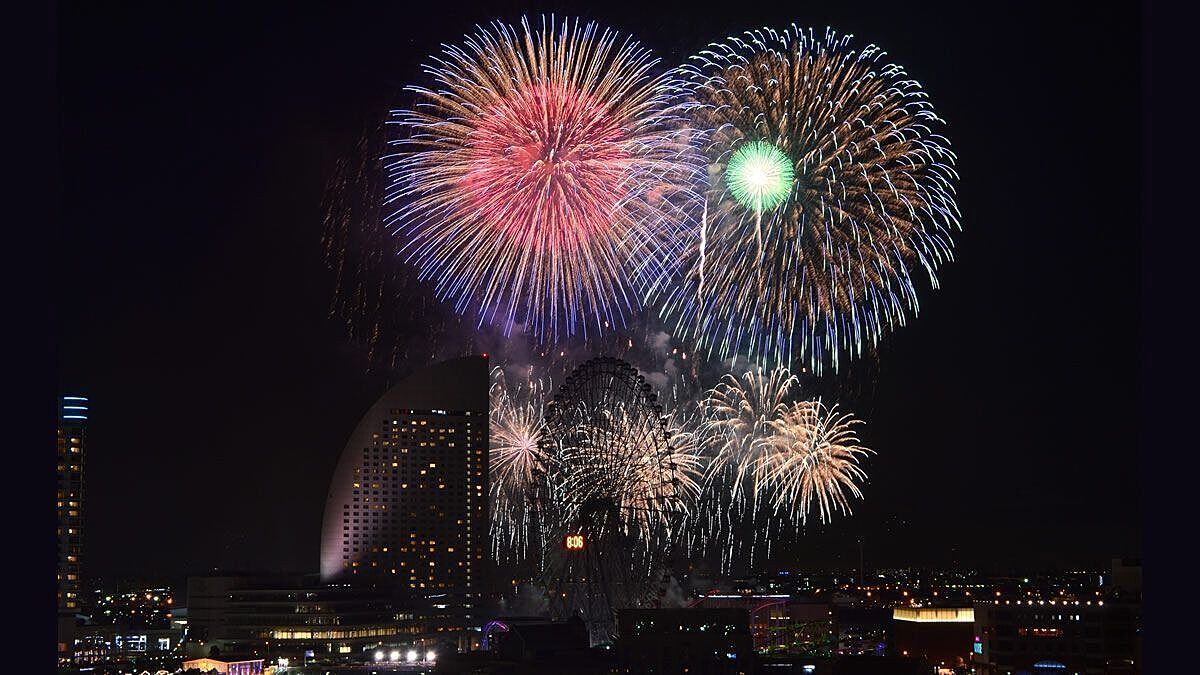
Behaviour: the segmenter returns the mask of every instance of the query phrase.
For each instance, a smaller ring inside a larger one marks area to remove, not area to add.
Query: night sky
[[[317,571],[321,512],[336,457],[361,414],[385,390],[386,375],[367,371],[364,350],[329,315],[333,281],[322,259],[322,196],[334,166],[405,83],[423,81],[419,64],[443,42],[455,42],[476,23],[547,12],[593,19],[636,35],[671,65],[716,39],[763,25],[832,27],[881,46],[929,91],[957,155],[964,231],[956,238],[955,261],[940,270],[941,290],[921,293],[921,315],[885,340],[866,417],[870,481],[854,515],[806,538],[793,559],[798,566],[857,565],[856,537],[866,538],[868,565],[1107,565],[1108,557],[1141,553],[1142,494],[1137,432],[1137,247],[1137,10],[1047,8],[1040,3],[996,3],[983,12],[964,3],[724,3],[708,11],[694,3],[459,4],[397,2],[334,6],[73,3],[60,5],[58,72],[62,232],[57,263],[72,279],[60,301],[59,385],[92,397],[86,476],[86,572],[96,576],[181,575],[210,568]]]

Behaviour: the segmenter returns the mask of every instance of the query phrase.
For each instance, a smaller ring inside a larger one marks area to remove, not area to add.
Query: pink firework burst
[[[494,104],[468,139],[472,161],[459,187],[471,195],[472,206],[485,214],[484,218],[514,238],[540,251],[570,251],[586,246],[590,237],[603,237],[628,190],[626,184],[634,158],[622,142],[624,136],[616,118],[606,112],[604,104],[586,92],[557,83],[537,83],[515,92]]]
[[[695,160],[683,128],[667,113],[672,82],[652,73],[658,61],[636,42],[590,24],[549,21],[534,31],[524,19],[520,29],[498,22],[467,37],[463,46],[447,47],[428,69],[440,89],[410,88],[422,99],[414,109],[395,113],[394,122],[409,132],[388,164],[390,220],[405,241],[401,252],[458,312],[476,312],[480,323],[501,323],[507,333],[516,323],[543,340],[600,331],[623,324],[626,315],[640,307],[641,287],[679,259],[679,228],[688,226],[684,206],[703,164]]]

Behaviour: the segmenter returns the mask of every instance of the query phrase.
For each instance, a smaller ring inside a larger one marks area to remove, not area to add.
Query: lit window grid
[[[355,468],[351,502],[343,504],[342,556],[344,569],[351,574],[390,574],[404,578],[412,589],[466,590],[468,597],[474,584],[472,563],[482,560],[485,530],[487,438],[477,423],[473,429],[469,415],[435,411],[393,410],[373,435],[371,446],[362,449],[361,463]],[[456,485],[454,477],[466,478]]]

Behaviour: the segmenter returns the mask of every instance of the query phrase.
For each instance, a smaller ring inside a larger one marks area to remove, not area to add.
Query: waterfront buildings
[[[243,653],[264,656],[302,657],[306,654],[356,659],[383,643],[407,640],[425,630],[415,620],[405,598],[390,588],[320,584],[315,575],[216,574],[188,579],[189,656],[207,656],[214,646],[221,653]]]

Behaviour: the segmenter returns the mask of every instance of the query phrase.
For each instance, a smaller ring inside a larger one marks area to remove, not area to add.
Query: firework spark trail
[[[489,475],[492,510],[491,530],[494,556],[500,562],[521,562],[529,557],[531,523],[529,503],[534,483],[534,471],[542,459],[538,446],[545,432],[543,412],[549,388],[540,381],[531,379],[509,391],[503,369],[493,368],[490,395],[490,440]]]
[[[703,205],[702,216],[700,222],[700,236],[697,266],[698,270],[697,302],[703,302],[705,281],[704,272],[706,261],[708,210],[707,207],[707,200]]]
[[[535,31],[524,18],[520,28],[497,22],[466,37],[463,46],[447,46],[426,70],[440,88],[409,87],[421,100],[413,109],[394,112],[393,121],[410,135],[396,142],[399,151],[387,158],[389,223],[404,240],[401,252],[423,280],[433,279],[438,298],[450,299],[458,313],[476,312],[479,324],[500,323],[507,335],[517,322],[541,340],[593,333],[623,325],[627,315],[640,308],[640,287],[674,270],[689,220],[686,204],[695,200],[696,173],[703,166],[679,120],[668,114],[673,88],[667,75],[653,76],[658,59],[632,39],[578,20],[556,23],[552,16]]]
[[[753,565],[762,548],[768,558],[776,536],[790,535],[807,524],[808,513],[814,509],[821,523],[829,522],[835,513],[851,514],[847,493],[861,499],[862,493],[856,482],[868,478],[857,462],[873,451],[859,445],[854,428],[862,422],[825,405],[821,400],[788,401],[800,393],[797,378],[785,369],[767,370],[752,370],[738,377],[727,375],[701,401],[702,420],[697,440],[706,461],[693,545],[700,551],[719,551],[723,571],[728,572],[736,561]]]
[[[703,498],[697,531],[699,549],[710,549],[720,545],[724,569],[745,553],[752,563],[756,545],[744,546],[742,526],[747,523],[756,534],[761,524],[759,501],[762,494],[753,469],[757,457],[765,450],[764,441],[770,433],[770,425],[786,411],[786,400],[797,386],[797,378],[785,369],[771,371],[751,370],[738,377],[728,373],[701,401],[700,445],[709,460],[702,482]]]
[[[923,89],[900,66],[886,63],[879,47],[852,48],[847,37],[828,30],[822,38],[795,28],[786,31],[758,30],[710,46],[678,70],[680,110],[695,125],[708,166],[705,196],[696,211],[704,214],[703,251],[695,236],[685,249],[681,277],[657,279],[646,291],[680,336],[722,359],[742,353],[770,367],[803,363],[819,374],[825,367],[837,370],[843,357],[856,357],[919,311],[915,275],[926,276],[937,289],[936,269],[952,257],[952,232],[960,229],[955,193],[955,157]],[[748,252],[759,252],[757,265]]]
[[[771,434],[766,443],[768,450],[757,457],[753,469],[762,484],[768,485],[773,496],[773,515],[783,523],[804,525],[814,505],[821,522],[829,522],[835,510],[845,515],[852,514],[845,491],[860,499],[862,494],[856,482],[866,480],[867,476],[858,464],[859,460],[874,452],[859,445],[855,427],[863,423],[847,414],[838,414],[836,406],[828,408],[819,400],[794,403],[782,416],[770,423]]]

